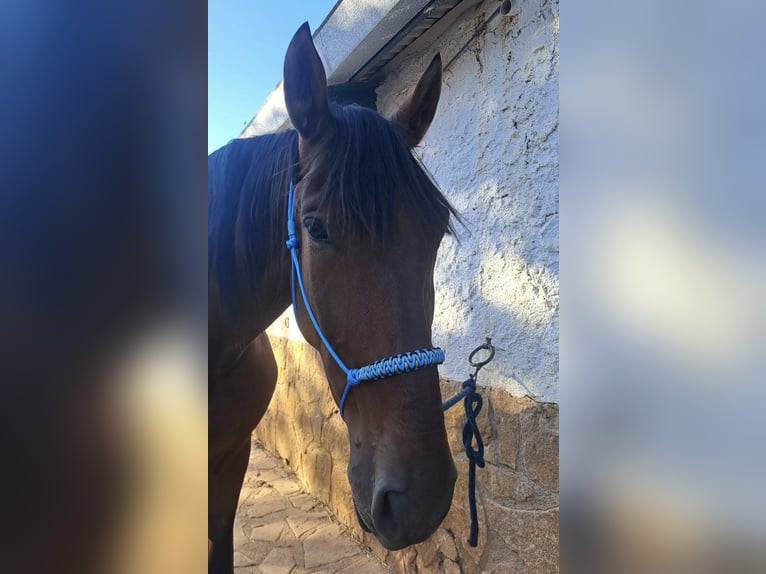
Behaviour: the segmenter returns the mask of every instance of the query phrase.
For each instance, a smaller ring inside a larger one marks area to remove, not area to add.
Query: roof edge
[[[355,0],[340,0],[313,35],[313,39],[325,67],[329,85],[346,83],[409,23],[411,19],[427,7],[434,0],[382,0],[372,3]],[[249,137],[271,132],[285,127],[290,123],[284,102],[284,94],[281,79],[258,111],[242,131],[239,137]]]

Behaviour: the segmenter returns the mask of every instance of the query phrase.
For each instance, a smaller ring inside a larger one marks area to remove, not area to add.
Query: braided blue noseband
[[[310,305],[301,274],[298,252],[300,243],[296,233],[296,226],[294,216],[294,188],[291,180],[289,191],[287,213],[287,233],[288,237],[286,244],[290,252],[292,262],[291,281],[292,303],[297,322],[296,289],[296,279],[308,315],[318,335],[331,356],[348,378],[339,403],[339,411],[343,417],[345,401],[352,386],[357,386],[360,382],[376,380],[407,372],[414,371],[443,363],[445,358],[444,351],[438,347],[416,350],[381,359],[359,368],[348,368],[340,358],[333,348],[319,325]]]

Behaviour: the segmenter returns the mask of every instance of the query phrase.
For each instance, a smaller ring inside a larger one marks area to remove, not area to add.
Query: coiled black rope
[[[476,380],[479,370],[494,358],[495,348],[491,343],[491,339],[487,337],[484,343],[472,351],[469,357],[469,362],[475,369],[463,383],[460,391],[443,403],[442,408],[446,411],[462,399],[466,416],[466,421],[463,428],[462,436],[465,453],[469,463],[468,472],[468,498],[471,524],[469,536],[466,542],[472,547],[476,547],[478,543],[478,518],[475,489],[475,470],[477,466],[482,469],[485,465],[484,454],[484,445],[475,419],[480,412],[483,405],[483,399],[476,389]],[[474,356],[481,351],[489,351],[489,356],[482,361],[474,361]]]

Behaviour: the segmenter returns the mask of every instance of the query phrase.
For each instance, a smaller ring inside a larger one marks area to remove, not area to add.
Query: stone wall
[[[446,419],[449,439],[459,473],[452,508],[439,529],[428,541],[400,551],[388,551],[358,525],[346,473],[349,450],[346,428],[331,397],[317,352],[306,343],[271,336],[280,374],[274,399],[254,435],[286,461],[309,491],[323,500],[352,533],[399,573],[549,573],[558,572],[558,405],[538,402],[527,397],[515,398],[503,389],[479,387],[486,401],[478,422],[486,445],[486,468],[477,470],[477,498],[479,502],[479,546],[472,549],[465,544],[470,523],[467,499],[467,465],[460,437],[464,416],[459,406],[447,412]],[[444,380],[441,391],[445,398],[458,390],[460,383]]]

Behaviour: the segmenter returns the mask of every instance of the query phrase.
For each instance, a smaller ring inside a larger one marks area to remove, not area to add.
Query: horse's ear
[[[437,53],[419,81],[413,93],[408,99],[393,115],[391,119],[400,129],[410,147],[414,147],[419,144],[427,131],[434,117],[440,96],[442,76],[442,64],[440,54]]]
[[[283,83],[285,102],[290,119],[301,136],[307,139],[314,137],[321,132],[330,116],[328,104],[326,76],[322,63],[314,45],[308,23],[304,23],[295,34],[288,47],[284,64],[284,79]]]

